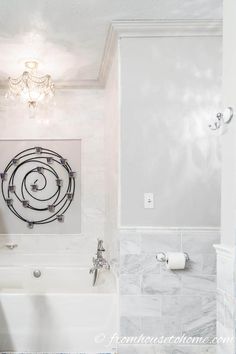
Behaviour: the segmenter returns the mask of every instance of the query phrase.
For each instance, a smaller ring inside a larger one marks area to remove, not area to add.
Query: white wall
[[[200,227],[220,225],[220,162],[218,138],[208,128],[208,121],[217,111],[220,107],[221,89],[221,39],[217,37],[160,37],[156,38],[122,38],[120,46],[121,50],[121,226],[159,226],[170,227],[175,226]],[[143,192],[153,192],[155,199],[155,209],[143,209]]]
[[[230,245],[235,244],[235,232],[236,193],[236,175],[235,171],[236,165],[236,126],[235,117],[228,128],[227,133],[222,136],[222,214],[222,243]],[[235,38],[234,34],[236,29],[235,18],[236,8],[236,4],[234,0],[226,0],[224,3],[224,22],[223,45],[223,91],[224,107],[231,106],[236,110],[236,98],[235,94],[236,76],[236,51],[234,43],[235,42]]]
[[[120,98],[119,83],[119,48],[117,48],[114,56],[106,85],[105,96],[105,172],[105,213],[106,211],[105,231],[106,241],[109,246],[110,256],[114,261],[118,256],[118,249],[117,245],[118,239],[117,235],[118,217],[118,198],[119,176],[119,127],[120,119],[119,102]]]
[[[92,256],[95,252],[96,248],[96,240],[98,236],[103,237],[104,231],[105,204],[104,179],[104,92],[101,90],[70,90],[65,91],[56,91],[56,105],[47,110],[41,110],[38,114],[35,119],[29,119],[27,110],[24,110],[21,105],[15,105],[5,101],[3,91],[1,96],[0,117],[1,124],[0,139],[81,139],[81,234],[69,237],[61,235],[49,236],[50,235],[40,236],[32,235],[24,236],[20,236],[12,235],[0,236],[0,251],[4,251],[5,256],[1,258],[2,262],[9,262],[9,258],[4,258],[9,253],[5,253],[5,243],[10,240],[19,244],[17,252],[21,254],[28,253],[34,253],[47,254],[49,255],[41,258],[42,262],[50,256],[53,261],[52,253],[59,251],[76,251],[75,257],[78,263],[91,262]],[[20,259],[12,257],[11,262],[19,262]],[[71,256],[68,261],[73,261]],[[25,256],[21,259],[28,259]]]
[[[221,245],[218,246],[217,269],[217,290],[218,294],[217,299],[218,312],[217,325],[217,332],[218,337],[234,337],[234,342],[227,344],[219,344],[217,354],[234,354],[236,349],[235,336],[236,321],[235,314],[235,247],[236,215],[236,118],[234,113],[233,119],[222,137],[222,184],[221,197],[222,201],[221,206]],[[222,110],[230,105],[236,111],[236,97],[235,93],[236,79],[236,53],[235,42],[236,20],[236,2],[233,0],[224,0],[224,7],[223,44],[223,105]]]

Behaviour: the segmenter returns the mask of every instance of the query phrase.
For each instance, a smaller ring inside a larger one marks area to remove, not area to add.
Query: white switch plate
[[[150,209],[154,208],[154,197],[153,193],[144,193],[144,208],[146,209]]]

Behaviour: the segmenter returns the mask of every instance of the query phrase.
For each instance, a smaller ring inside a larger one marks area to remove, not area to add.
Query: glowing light
[[[10,99],[18,99],[24,103],[27,103],[30,109],[30,111],[34,111],[38,104],[49,101],[54,95],[54,85],[50,75],[46,75],[40,76],[37,71],[38,67],[38,63],[35,61],[26,61],[25,64],[26,69],[21,76],[17,78],[11,78],[10,76],[8,80],[9,84],[9,88],[6,96]]]

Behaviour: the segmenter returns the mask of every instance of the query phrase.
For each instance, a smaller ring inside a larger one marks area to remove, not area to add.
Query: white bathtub
[[[88,270],[77,267],[54,267],[48,266],[41,267],[0,267],[0,351],[31,352],[65,352],[88,353],[110,353],[115,351],[112,345],[108,345],[109,339],[117,330],[117,304],[116,279],[112,272],[107,271],[101,274],[96,287],[91,286],[91,275],[88,274]],[[40,269],[43,275],[39,278],[34,278],[32,272],[36,269]],[[102,340],[104,334],[105,340]]]

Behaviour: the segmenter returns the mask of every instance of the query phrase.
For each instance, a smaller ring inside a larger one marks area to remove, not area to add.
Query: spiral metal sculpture
[[[64,215],[70,206],[74,198],[75,190],[75,181],[76,173],[73,172],[67,160],[59,154],[52,150],[40,147],[34,147],[22,151],[11,160],[6,167],[3,173],[0,174],[1,180],[1,188],[3,197],[8,207],[14,215],[27,224],[30,229],[37,225],[47,224],[55,221],[64,222]]]

